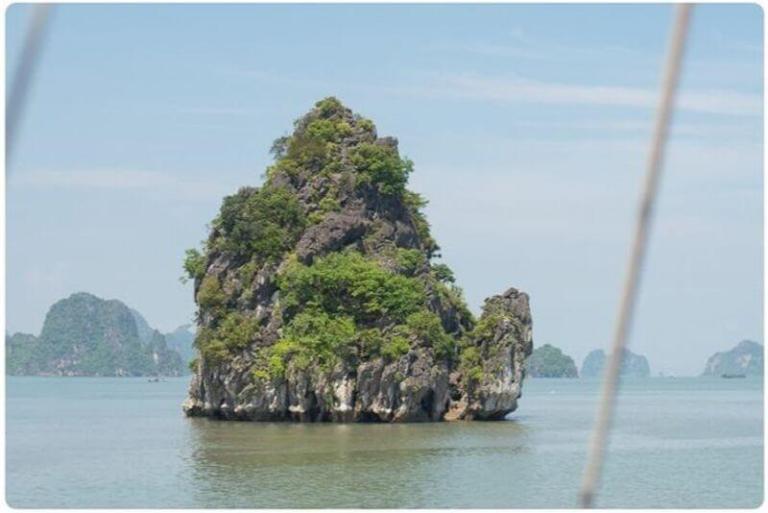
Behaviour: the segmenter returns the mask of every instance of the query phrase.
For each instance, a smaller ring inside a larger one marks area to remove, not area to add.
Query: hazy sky
[[[476,312],[485,297],[514,286],[531,294],[535,344],[553,343],[581,362],[588,351],[609,344],[648,142],[661,62],[672,14],[672,6],[538,6],[516,5],[436,6],[68,5],[57,7],[7,184],[7,330],[38,333],[47,309],[56,300],[78,290],[121,300],[142,312],[151,324],[166,331],[191,320],[194,309],[191,286],[179,283],[184,249],[199,244],[224,195],[261,181],[272,140],[290,130],[292,121],[323,97],[332,94],[377,123],[380,134],[398,136],[402,152],[416,162],[410,186],[431,200],[426,210],[443,253]],[[755,5],[700,5],[695,10],[680,99],[631,348],[649,357],[653,373],[696,374],[710,354],[748,338],[762,342],[762,11]],[[29,11],[16,3],[7,13],[8,71],[12,70]]]

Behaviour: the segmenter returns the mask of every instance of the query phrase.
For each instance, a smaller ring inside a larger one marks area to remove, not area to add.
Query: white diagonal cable
[[[52,5],[48,4],[35,4],[32,8],[31,18],[10,88],[6,98],[6,143],[5,147],[6,165],[6,174],[22,114],[26,98],[38,59]]]
[[[602,388],[602,394],[580,492],[580,505],[585,508],[592,507],[604,460],[609,433],[612,423],[621,367],[635,304],[652,218],[652,214],[657,192],[679,78],[692,5],[678,3],[667,56],[654,130],[635,230],[635,235],[626,276],[611,350]]]

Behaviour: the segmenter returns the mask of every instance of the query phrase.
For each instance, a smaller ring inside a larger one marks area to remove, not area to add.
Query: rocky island
[[[8,375],[87,376],[178,376],[186,371],[179,353],[168,348],[164,336],[158,331],[151,328],[139,313],[117,300],[105,300],[86,292],[79,292],[57,302],[48,310],[40,336],[18,333],[6,337],[6,367]]]
[[[755,342],[748,340],[744,340],[728,351],[715,353],[707,361],[702,376],[715,376],[719,377],[736,376],[762,376],[764,363],[763,346]]]
[[[576,365],[573,359],[569,356],[565,354],[558,348],[549,344],[544,344],[534,350],[526,362],[527,375],[533,378],[574,378],[578,377],[578,373]]]
[[[645,356],[636,354],[626,349],[625,350],[620,371],[620,376],[633,377],[650,377],[650,367]],[[582,365],[581,373],[581,377],[588,378],[593,378],[602,376],[607,357],[606,353],[602,349],[592,351],[586,356]]]
[[[193,284],[198,311],[195,345],[199,353],[184,410],[190,416],[251,420],[407,422],[467,419],[501,419],[516,408],[524,375],[524,360],[532,351],[532,323],[527,294],[511,288],[486,300],[479,320],[471,314],[448,266],[437,261],[439,249],[422,210],[427,201],[405,188],[414,165],[399,153],[397,139],[378,136],[373,122],[352,112],[334,98],[326,98],[295,123],[293,134],[277,139],[272,148],[275,159],[260,188],[246,187],[225,198],[202,250],[188,250],[184,267]]]

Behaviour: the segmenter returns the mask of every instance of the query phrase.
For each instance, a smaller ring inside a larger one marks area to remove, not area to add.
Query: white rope
[[[653,135],[636,225],[635,235],[626,276],[611,350],[602,388],[602,394],[580,492],[580,503],[583,508],[592,507],[602,468],[610,429],[612,423],[620,371],[630,327],[642,269],[663,160],[680,72],[692,4],[678,4],[670,41]]]
[[[33,75],[44,36],[47,23],[52,6],[48,4],[35,4],[32,8],[31,20],[29,25],[10,89],[6,98],[6,143],[5,147],[6,163],[6,173],[13,147],[31,79]]]

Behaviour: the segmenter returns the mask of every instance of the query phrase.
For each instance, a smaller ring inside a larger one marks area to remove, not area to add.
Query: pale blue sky
[[[49,305],[77,290],[122,300],[141,311],[151,324],[167,331],[193,318],[192,286],[180,284],[182,252],[202,240],[224,194],[261,182],[272,140],[290,130],[292,121],[323,96],[334,95],[378,124],[380,134],[398,136],[402,152],[416,162],[411,186],[431,200],[427,212],[446,263],[452,266],[472,308],[477,311],[484,297],[514,286],[530,293],[536,344],[557,344],[580,363],[590,349],[607,346],[613,323],[649,135],[662,56],[673,9],[662,5],[449,5],[283,5],[69,5],[57,7],[7,184],[7,328],[38,333]],[[710,354],[748,337],[762,342],[762,11],[755,5],[696,6],[681,94],[631,348],[648,356],[654,373],[698,374]],[[11,74],[29,9],[17,4],[6,11],[8,70]]]

